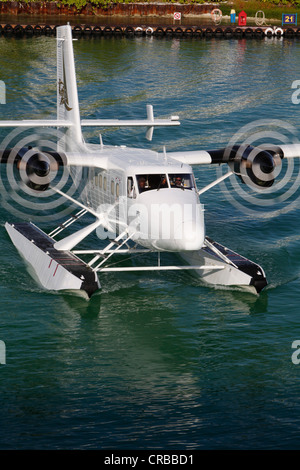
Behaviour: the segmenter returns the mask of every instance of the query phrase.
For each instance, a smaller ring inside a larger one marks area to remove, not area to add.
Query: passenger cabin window
[[[195,187],[194,183],[194,179],[192,174],[169,174],[169,179],[171,187],[171,188],[192,189]]]
[[[137,175],[137,178],[139,193],[150,190],[157,190],[163,188],[168,188],[168,184],[166,175],[164,174],[145,174],[143,175]]]

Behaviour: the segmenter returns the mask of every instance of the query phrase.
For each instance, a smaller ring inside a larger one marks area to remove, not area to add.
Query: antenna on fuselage
[[[147,119],[150,121],[154,122],[154,117],[153,106],[151,105],[146,105],[147,115]],[[153,126],[149,126],[147,129],[146,136],[147,140],[151,141],[153,136],[154,127]]]
[[[166,146],[163,146],[163,148],[164,160],[167,161]]]
[[[99,134],[100,144],[102,150],[104,146],[103,144],[102,135],[102,134]]]

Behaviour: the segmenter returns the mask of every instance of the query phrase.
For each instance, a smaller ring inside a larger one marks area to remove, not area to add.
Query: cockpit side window
[[[127,194],[129,198],[136,198],[136,191],[134,186],[133,177],[128,177],[127,182]]]
[[[137,175],[137,178],[139,193],[141,193],[145,191],[153,190],[157,190],[163,188],[168,188],[168,184],[166,175],[164,174],[143,174],[141,175]]]
[[[171,187],[171,188],[192,189],[195,187],[194,183],[194,179],[192,174],[169,174],[169,179]]]

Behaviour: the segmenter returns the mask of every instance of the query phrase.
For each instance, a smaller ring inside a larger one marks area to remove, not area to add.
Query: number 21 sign
[[[282,25],[296,25],[297,23],[297,14],[282,14]]]

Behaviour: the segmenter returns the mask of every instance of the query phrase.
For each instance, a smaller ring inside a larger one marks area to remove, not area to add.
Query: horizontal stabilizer
[[[171,118],[169,119],[158,119],[151,121],[146,119],[142,120],[133,120],[103,119],[95,120],[91,119],[87,120],[82,120],[81,123],[82,126],[88,126],[95,127],[97,126],[102,127],[106,126],[111,127],[143,127],[152,126],[156,127],[165,126],[173,126],[180,125],[180,122],[177,120]]]
[[[153,105],[147,105],[147,119],[135,120],[105,119],[96,119],[81,120],[81,126],[86,127],[88,126],[93,127],[147,127],[147,131],[146,136],[148,140],[152,140],[153,133],[153,129],[156,127],[175,126],[180,125],[179,118],[178,116],[172,116],[168,119],[155,119],[153,112]]]
[[[180,123],[175,115],[174,118],[166,119],[157,119],[153,121],[147,119],[141,120],[130,120],[108,119],[99,119],[95,120],[91,119],[81,121],[81,126],[102,127],[145,127],[152,126],[156,127],[165,126],[173,126],[180,125]],[[0,120],[0,127],[66,127],[70,127],[73,125],[71,121],[65,120]]]
[[[72,122],[65,120],[18,120],[20,121],[14,120],[0,120],[0,127],[13,127],[11,128],[20,127],[28,128],[31,127],[63,127],[67,128],[73,126]]]

